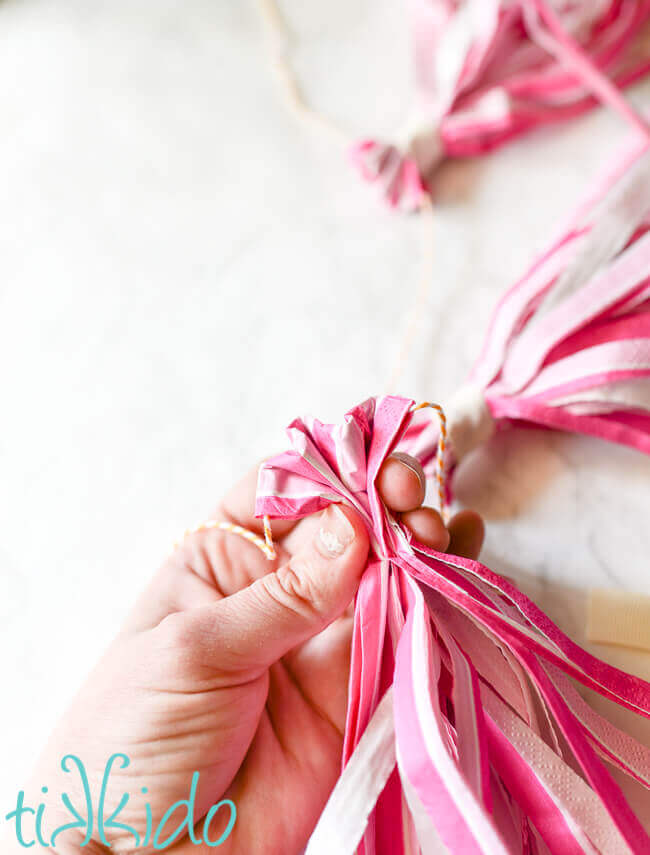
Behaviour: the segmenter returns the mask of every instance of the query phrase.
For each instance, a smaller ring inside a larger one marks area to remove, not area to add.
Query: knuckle
[[[165,617],[158,626],[158,634],[161,647],[169,651],[180,654],[192,649],[195,632],[191,623],[188,619],[187,615],[182,612],[176,612]]]
[[[162,680],[163,685],[173,687],[179,691],[184,691],[193,685],[192,680],[202,662],[202,645],[196,626],[187,613],[175,612],[165,617],[153,631],[155,640],[154,653],[150,660],[149,678],[158,686]]]
[[[319,617],[323,610],[322,596],[318,586],[314,581],[314,573],[310,563],[306,559],[294,557],[289,563],[281,567],[274,573],[262,578],[266,583],[267,593],[282,607],[300,615],[309,620]]]

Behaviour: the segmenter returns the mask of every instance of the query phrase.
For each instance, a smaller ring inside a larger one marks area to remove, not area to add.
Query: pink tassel
[[[373,551],[356,599],[342,773],[307,847],[305,855],[405,855],[414,851],[439,852],[441,842],[451,855],[585,855],[643,855],[650,850],[650,839],[609,772],[608,764],[650,789],[650,750],[611,725],[584,702],[569,677],[638,714],[650,718],[650,685],[591,656],[566,637],[552,621],[508,581],[476,561],[436,552],[417,544],[380,501],[374,482],[384,459],[397,447],[402,447],[415,415],[413,402],[399,397],[372,398],[349,412],[341,425],[325,425],[313,419],[297,420],[288,429],[292,449],[262,465],[259,478],[256,513],[296,519],[337,500],[355,508],[367,526]]]
[[[517,423],[587,434],[650,452],[650,144],[636,139],[559,235],[497,304],[481,353],[466,385],[446,406],[450,440],[448,463],[451,467],[500,428]],[[438,437],[429,420],[416,419],[404,436],[401,449],[417,455],[428,468],[434,465]]]
[[[384,197],[391,207],[400,208],[408,212],[420,207],[423,197],[428,191],[420,172],[420,168],[413,158],[405,156],[396,146],[370,140],[363,140],[350,147],[350,159],[365,180],[369,182],[382,181]]]
[[[528,131],[580,115],[600,102],[608,103],[641,128],[642,124],[616,91],[616,87],[626,87],[650,71],[650,60],[638,37],[650,14],[649,0],[612,0],[603,4],[585,0],[550,3],[545,0],[482,0],[459,3],[449,0],[414,0],[413,20],[416,74],[420,103],[415,129],[407,132],[404,145],[388,144],[366,139],[352,146],[351,159],[365,180],[377,183],[390,206],[412,211],[418,207],[428,178],[441,159],[479,156]]]

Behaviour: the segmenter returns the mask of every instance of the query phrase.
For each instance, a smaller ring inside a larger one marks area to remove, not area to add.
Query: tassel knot
[[[350,157],[353,164],[365,180],[378,186],[382,197],[389,206],[407,212],[418,211],[428,191],[417,162],[412,155],[393,144],[364,139],[350,147]]]
[[[495,428],[495,421],[491,413],[485,396],[485,392],[480,386],[469,383],[462,387],[453,395],[446,408],[451,449],[456,463],[473,450],[487,441],[493,433]]]

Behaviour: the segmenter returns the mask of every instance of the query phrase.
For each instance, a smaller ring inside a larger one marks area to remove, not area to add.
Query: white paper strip
[[[393,691],[391,687],[384,695],[376,709],[358,745],[342,773],[326,805],[305,851],[305,855],[353,855],[365,831],[369,817],[396,763],[393,706]]]

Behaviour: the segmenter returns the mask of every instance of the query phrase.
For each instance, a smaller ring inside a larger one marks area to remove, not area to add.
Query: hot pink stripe
[[[376,561],[369,564],[363,575],[356,597],[348,696],[350,700],[348,705],[343,754],[343,766],[348,761],[366,727],[379,700],[381,661],[384,643],[387,603],[387,584],[382,579],[382,562]]]
[[[650,338],[650,312],[646,309],[633,314],[605,319],[589,324],[561,342],[550,351],[545,364],[552,364],[575,353],[591,347],[609,342],[637,338]]]
[[[650,454],[650,422],[644,417],[636,419],[620,414],[597,416],[576,415],[562,409],[523,399],[498,397],[489,399],[488,404],[496,419],[520,419],[528,423],[580,434],[590,435],[635,448],[646,454]]]

